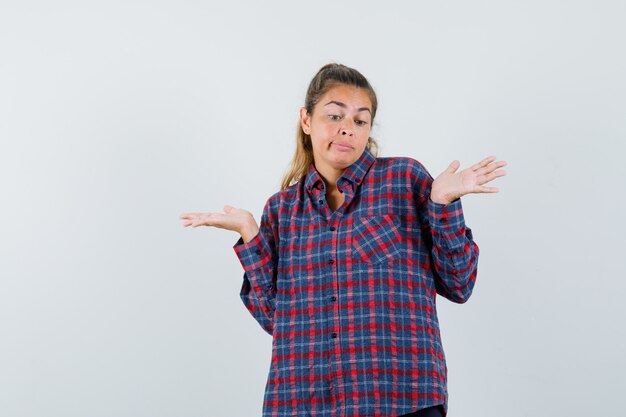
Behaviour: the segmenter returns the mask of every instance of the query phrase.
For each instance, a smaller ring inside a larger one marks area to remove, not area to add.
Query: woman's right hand
[[[183,213],[178,217],[186,221],[183,224],[184,227],[211,226],[231,230],[237,232],[241,235],[244,242],[250,241],[258,232],[258,226],[252,214],[244,209],[236,208],[226,204],[223,209],[225,213]]]

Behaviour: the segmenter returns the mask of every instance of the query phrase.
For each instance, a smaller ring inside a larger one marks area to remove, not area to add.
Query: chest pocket
[[[375,264],[390,260],[395,257],[400,253],[402,235],[398,232],[398,227],[394,215],[384,214],[384,215],[369,217],[358,217],[354,219],[352,227],[352,255],[354,260]]]

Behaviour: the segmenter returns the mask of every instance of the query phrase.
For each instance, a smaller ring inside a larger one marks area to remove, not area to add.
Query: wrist
[[[447,199],[437,196],[433,196],[431,193],[430,198],[430,200],[435,203],[440,204],[446,205],[449,204],[450,200],[449,202]]]
[[[435,203],[440,204],[447,205],[457,200],[461,197],[461,195],[455,194],[456,195],[451,194],[441,195],[443,194],[433,193],[431,192],[429,199]]]
[[[246,243],[252,240],[258,233],[259,227],[258,229],[257,223],[253,221],[243,226],[240,232],[240,234],[244,242]]]

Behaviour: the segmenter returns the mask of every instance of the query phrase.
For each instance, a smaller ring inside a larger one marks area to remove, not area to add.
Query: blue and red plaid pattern
[[[335,212],[327,205],[325,183],[312,163],[303,180],[271,196],[265,205],[257,234],[249,243],[239,239],[233,247],[245,271],[240,296],[247,309],[266,332],[273,336],[271,361],[264,396],[262,417],[334,417],[397,416],[442,403],[447,414],[447,367],[440,334],[435,301],[436,293],[456,303],[464,303],[471,295],[476,278],[479,249],[465,224],[460,198],[446,205],[435,203],[429,198],[433,178],[421,163],[412,158],[398,157],[377,158],[366,148],[359,159],[344,171],[336,184],[346,200]]]

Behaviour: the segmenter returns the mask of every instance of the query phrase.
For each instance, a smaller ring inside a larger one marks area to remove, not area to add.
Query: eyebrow
[[[325,106],[329,104],[335,104],[341,107],[345,108],[347,107],[344,103],[337,101],[332,100],[325,104]],[[364,111],[368,111],[370,114],[371,117],[371,110],[367,107],[362,107],[358,109],[359,112]]]

